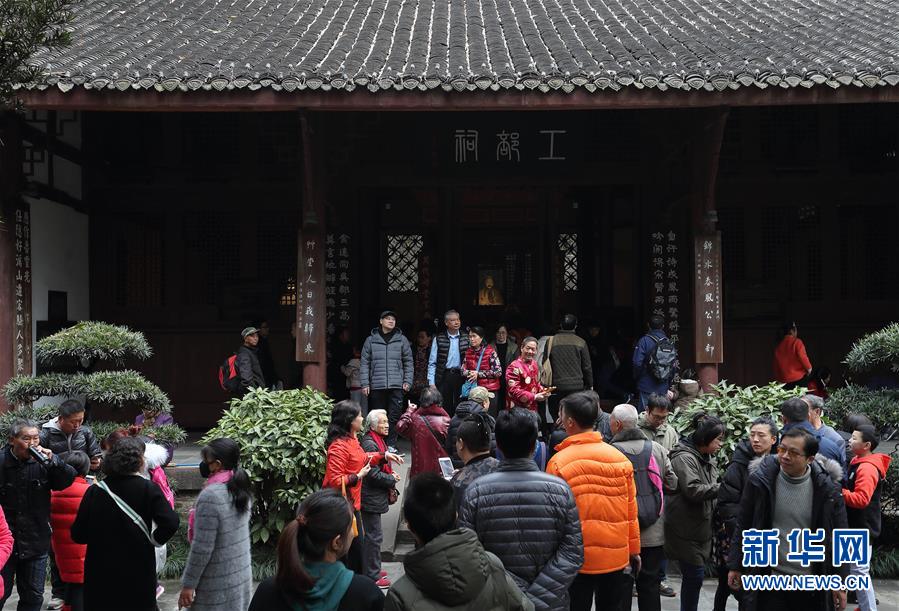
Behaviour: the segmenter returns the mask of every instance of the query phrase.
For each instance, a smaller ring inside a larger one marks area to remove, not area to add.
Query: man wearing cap
[[[365,340],[361,355],[359,378],[363,393],[368,396],[368,406],[370,410],[383,409],[387,412],[389,427],[387,443],[391,452],[395,452],[397,434],[395,427],[402,414],[403,394],[412,387],[414,366],[412,351],[409,343],[400,330],[396,328],[396,313],[391,310],[385,310],[380,315],[379,326],[372,329],[370,336]]]
[[[238,351],[236,363],[240,377],[240,388],[236,396],[242,397],[252,388],[265,387],[265,380],[258,357],[257,348],[259,340],[258,329],[251,326],[243,329],[241,333],[243,344]]]
[[[448,429],[446,441],[446,449],[453,462],[455,468],[461,468],[465,463],[457,453],[456,442],[460,425],[469,416],[483,413],[489,419],[491,431],[491,451],[495,449],[495,443],[492,432],[495,424],[495,419],[488,415],[490,401],[495,395],[483,386],[476,386],[469,393],[467,398],[460,401],[452,418]]]

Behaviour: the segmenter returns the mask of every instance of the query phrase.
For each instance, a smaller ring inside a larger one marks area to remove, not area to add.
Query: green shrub
[[[126,327],[91,321],[83,321],[39,341],[35,344],[34,353],[38,361],[49,365],[66,361],[73,361],[76,365],[85,362],[112,361],[122,367],[126,358],[134,358],[145,360],[152,356],[152,350],[142,333],[133,331]]]
[[[848,385],[832,392],[827,402],[827,410],[831,418],[839,424],[848,413],[862,413],[869,417],[876,428],[880,430],[888,426],[896,426],[899,421],[899,389],[884,389],[873,391],[857,385]]]
[[[874,548],[871,560],[870,572],[872,577],[882,579],[899,579],[899,548],[890,549],[880,546]]]
[[[241,399],[234,399],[217,424],[200,442],[205,443],[214,438],[228,437],[240,444],[242,466],[247,470],[254,487],[253,519],[251,526],[252,542],[266,542],[277,537],[286,522],[293,518],[298,503],[309,494],[319,488],[324,474],[326,429],[330,419],[331,400],[322,393],[308,387],[301,390],[277,391],[254,389]]]
[[[893,323],[880,330],[866,335],[854,343],[843,362],[854,372],[868,372],[882,365],[888,366],[894,371],[899,372],[899,323]]]
[[[58,414],[58,406],[49,404],[40,407],[26,406],[0,414],[0,438],[5,442],[8,436],[9,428],[15,420],[20,419],[32,420],[40,426]]]
[[[122,371],[101,371],[89,374],[74,374],[52,373],[36,376],[18,376],[10,380],[4,388],[6,400],[13,405],[24,405],[46,396],[60,396],[64,397],[85,396],[88,401],[110,405],[120,408],[127,407],[150,407],[169,413],[172,408],[167,395],[137,372],[128,370]]]
[[[699,410],[718,416],[726,425],[726,433],[723,447],[716,456],[716,461],[722,468],[729,463],[737,444],[743,439],[747,439],[751,422],[761,416],[771,417],[777,424],[780,418],[779,405],[787,399],[802,396],[805,392],[804,387],[785,391],[780,383],[773,383],[760,387],[756,386],[740,387],[723,381],[713,386],[710,392],[702,394],[687,407],[676,411],[671,418],[671,423],[682,436],[693,432],[690,426],[691,419]]]
[[[142,430],[142,434],[149,436],[158,441],[172,444],[173,445],[179,445],[185,441],[187,436],[186,431],[179,426],[174,424],[168,424],[159,426],[146,427]],[[93,421],[88,424],[96,436],[101,441],[115,430],[122,428],[128,429],[131,424],[123,422],[101,421]]]

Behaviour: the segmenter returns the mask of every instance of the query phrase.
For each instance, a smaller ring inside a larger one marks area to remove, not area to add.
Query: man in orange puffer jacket
[[[599,407],[591,392],[577,392],[563,399],[560,408],[560,420],[568,436],[556,446],[557,452],[547,466],[547,473],[561,477],[571,487],[577,506],[583,534],[584,562],[570,589],[572,611],[589,611],[594,603],[596,611],[621,609],[623,601],[630,602],[632,582],[624,572],[629,565],[635,575],[640,569],[640,535],[633,465],[618,449],[603,441],[602,434],[594,429]]]
[[[86,477],[90,467],[90,458],[83,451],[73,451],[66,456],[65,462],[74,468],[77,474],[72,484],[63,490],[51,492],[51,505],[50,518],[52,530],[51,542],[60,576],[66,587],[63,611],[83,611],[83,597],[84,565],[87,546],[75,543],[71,537],[71,527],[75,519],[83,497],[89,486]]]

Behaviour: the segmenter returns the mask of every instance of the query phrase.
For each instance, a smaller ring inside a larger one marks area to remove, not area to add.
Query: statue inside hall
[[[505,304],[501,290],[497,286],[493,275],[487,273],[483,278],[479,292],[477,302],[479,306],[501,306]]]

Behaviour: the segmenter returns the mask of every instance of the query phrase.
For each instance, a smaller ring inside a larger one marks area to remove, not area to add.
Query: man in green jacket
[[[407,522],[416,542],[416,549],[404,559],[405,574],[390,588],[385,601],[385,610],[390,611],[408,610],[427,611],[471,610],[476,611],[532,611],[534,606],[505,571],[502,563],[497,556],[485,550],[472,530],[465,528],[455,528],[456,514],[452,485],[437,473],[425,472],[412,479],[405,495],[403,510]]]
[[[647,401],[647,410],[640,415],[638,426],[646,438],[657,443],[670,452],[679,440],[678,432],[666,422],[671,410],[671,402],[666,396],[651,394]]]

